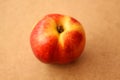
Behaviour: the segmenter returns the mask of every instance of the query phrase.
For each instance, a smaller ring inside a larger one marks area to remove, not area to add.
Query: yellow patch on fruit
[[[53,19],[49,18],[48,22],[49,22],[47,26],[46,24],[47,28],[46,30],[45,28],[45,34],[48,35],[52,35],[50,34],[54,35],[57,35],[58,37],[58,33],[56,29],[57,24],[56,23]]]
[[[82,25],[78,23],[74,23],[70,21],[72,20],[69,16],[65,16],[62,21],[64,21],[61,23],[65,25],[63,25],[65,31],[68,32],[69,31],[73,31],[77,30],[78,31],[82,31],[84,29],[81,27]]]
[[[67,34],[67,32],[74,31],[78,31],[83,34],[84,33],[83,30],[82,25],[78,23],[74,23],[70,21],[73,20],[68,16],[63,17],[60,21],[60,24],[62,24],[64,31],[63,32],[59,34],[59,41],[61,44],[63,48],[64,46],[64,40],[65,36],[63,36]]]
[[[57,42],[61,42],[60,43],[63,48],[64,44],[64,36],[65,32],[61,33],[58,37],[59,37],[59,41]]]

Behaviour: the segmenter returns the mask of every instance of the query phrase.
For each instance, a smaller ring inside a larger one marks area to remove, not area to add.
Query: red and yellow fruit
[[[84,48],[85,44],[85,33],[83,28],[81,24],[75,19],[69,16],[66,16],[58,14],[50,14],[46,16],[41,20],[40,20],[34,28],[32,32],[31,31],[30,41],[32,49],[36,57],[41,61],[45,63],[54,63],[63,64],[71,62],[77,59],[81,54]]]

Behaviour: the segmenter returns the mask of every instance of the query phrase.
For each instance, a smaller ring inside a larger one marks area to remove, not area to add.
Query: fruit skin
[[[75,19],[69,16],[58,14],[47,14],[43,19],[39,21],[32,31],[31,34],[30,39],[31,47],[36,57],[41,61],[45,63],[51,63],[64,64],[69,63],[75,60],[80,56],[84,49],[86,40],[85,35],[84,29],[83,28],[81,24]]]

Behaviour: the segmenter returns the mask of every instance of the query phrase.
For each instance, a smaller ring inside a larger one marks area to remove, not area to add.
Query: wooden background
[[[0,80],[120,80],[120,0],[0,0]],[[58,13],[68,15],[73,17],[80,21],[84,26],[84,28],[86,32],[87,41],[85,49],[82,55],[77,62],[65,65],[54,65],[44,64],[37,60],[33,54],[31,50],[30,44],[29,41],[30,33],[35,24],[45,15],[52,13]]]

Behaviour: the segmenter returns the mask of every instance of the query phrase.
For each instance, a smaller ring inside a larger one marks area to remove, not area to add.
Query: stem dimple
[[[63,26],[57,26],[57,30],[60,34],[61,33],[64,31]]]

